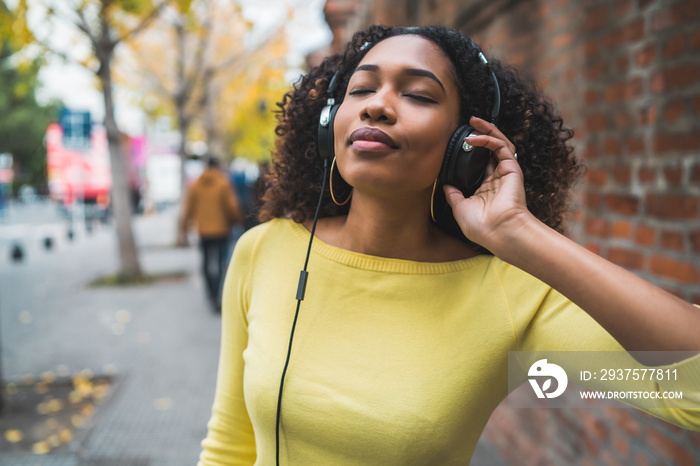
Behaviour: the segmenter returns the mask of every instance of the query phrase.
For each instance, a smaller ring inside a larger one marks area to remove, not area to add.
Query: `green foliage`
[[[25,184],[30,184],[42,191],[46,191],[46,154],[43,141],[48,123],[55,118],[58,105],[43,106],[36,102],[35,94],[38,84],[39,60],[17,67],[12,60],[13,51],[5,43],[0,49],[0,153],[9,151],[13,156],[16,169],[14,183],[15,187]]]

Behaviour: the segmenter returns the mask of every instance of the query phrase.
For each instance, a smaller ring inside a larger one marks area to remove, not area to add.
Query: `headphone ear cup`
[[[461,190],[463,188],[457,185],[459,176],[456,176],[455,169],[457,160],[462,149],[462,145],[464,138],[474,130],[470,125],[463,125],[456,130],[451,137],[448,143],[442,165],[439,177],[440,181],[443,185],[451,185],[456,187]]]
[[[472,127],[465,124],[454,132],[448,144],[439,177],[442,184],[452,185],[459,189],[467,197],[473,195],[483,181],[487,165],[492,152],[483,147],[468,145],[465,141],[466,137],[476,130]]]
[[[334,118],[340,105],[326,105],[323,109],[320,116],[318,130],[318,141],[317,145],[319,154],[322,159],[332,159],[334,156]]]

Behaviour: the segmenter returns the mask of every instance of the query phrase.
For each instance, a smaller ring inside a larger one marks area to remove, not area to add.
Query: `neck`
[[[326,229],[328,242],[344,249],[376,256],[421,261],[435,261],[436,244],[439,240],[437,229],[431,224],[429,216],[430,193],[417,193],[413,196],[403,195],[390,198],[384,197],[380,198],[354,191],[348,217],[336,219],[336,226]]]

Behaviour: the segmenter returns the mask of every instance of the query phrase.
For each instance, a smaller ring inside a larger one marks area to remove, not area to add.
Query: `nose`
[[[388,92],[382,91],[377,91],[376,93],[366,100],[365,105],[362,109],[361,118],[379,122],[379,121],[391,124],[395,123],[397,117],[394,103]]]

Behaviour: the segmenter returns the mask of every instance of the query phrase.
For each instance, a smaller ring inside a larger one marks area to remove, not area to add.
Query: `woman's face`
[[[449,60],[435,43],[416,35],[402,35],[385,39],[373,47],[362,60],[351,77],[344,100],[337,112],[334,126],[336,163],[343,178],[356,189],[377,193],[382,192],[397,194],[428,190],[438,175],[447,144],[458,123],[459,109],[458,90]]]

